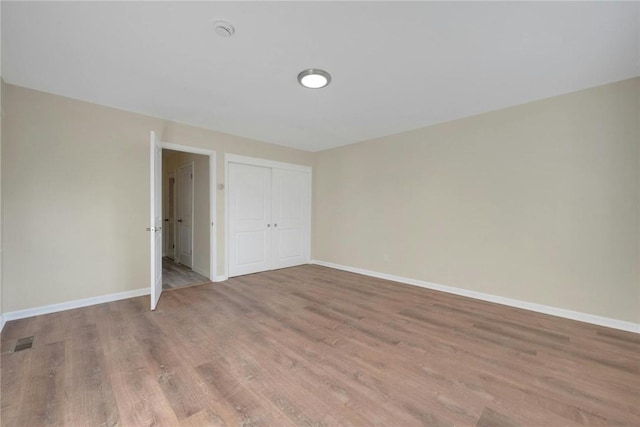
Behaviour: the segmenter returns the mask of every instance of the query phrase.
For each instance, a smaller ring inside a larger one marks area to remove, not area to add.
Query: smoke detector
[[[214,23],[214,27],[215,31],[219,36],[224,37],[229,37],[233,36],[235,32],[235,27],[234,29],[233,25],[228,22],[224,21],[215,21]]]

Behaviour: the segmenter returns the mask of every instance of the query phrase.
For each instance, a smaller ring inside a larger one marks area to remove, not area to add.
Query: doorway
[[[150,265],[150,283],[151,309],[155,310],[163,290],[216,280],[217,275],[216,230],[216,151],[158,141],[155,132],[151,132],[150,145],[150,215],[151,227],[147,228],[150,233],[151,260]],[[181,197],[181,174],[183,179],[182,188],[188,189],[194,187]],[[188,216],[187,227],[180,228],[176,225],[185,223],[184,215]],[[183,181],[187,178],[194,183]]]
[[[164,244],[165,252],[162,259],[162,290],[174,289],[209,282],[209,250],[210,246],[209,205],[209,158],[205,155],[163,148],[162,153],[163,197]]]

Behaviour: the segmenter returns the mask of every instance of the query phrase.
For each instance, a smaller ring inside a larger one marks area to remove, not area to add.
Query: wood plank
[[[59,426],[64,424],[64,418],[68,412],[68,402],[64,393],[65,388],[65,342],[55,342],[24,351],[33,351],[34,353],[29,370],[32,375],[27,381],[27,391],[23,396],[23,402],[34,403],[35,410],[29,413],[20,411],[24,418],[19,425],[46,425]]]
[[[148,296],[9,322],[2,334],[0,406],[2,426],[58,425],[259,426],[485,426],[508,427],[533,425],[594,426],[640,426],[640,339],[638,335],[312,265],[242,276],[221,283],[197,285],[164,293],[155,313],[148,310]],[[34,348],[13,353],[17,339],[34,335]]]

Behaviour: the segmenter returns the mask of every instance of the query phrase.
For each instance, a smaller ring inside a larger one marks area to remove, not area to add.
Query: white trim
[[[304,172],[309,174],[309,199],[308,204],[309,208],[308,229],[308,247],[304,249],[307,262],[312,262],[311,257],[312,220],[313,200],[313,188],[312,184],[313,174],[313,170],[311,166],[307,166],[269,160],[258,158],[225,153],[224,158],[224,204],[226,212],[224,219],[224,228],[225,232],[224,245],[224,252],[225,258],[224,262],[225,270],[224,280],[228,280],[229,268],[229,221],[228,212],[229,188],[228,184],[229,180],[229,163],[238,163],[272,168],[276,168],[293,171]]]
[[[222,282],[228,280],[228,276],[226,275],[219,275],[221,276],[217,276],[215,281],[218,282]]]
[[[6,322],[6,319],[4,315],[0,315],[0,335],[2,331]]]
[[[2,317],[3,326],[8,321],[52,313],[73,309],[85,307],[115,301],[142,296],[149,295],[150,289],[147,287],[134,290],[77,300],[26,309],[5,313]]]
[[[429,282],[353,267],[317,260],[313,260],[309,263],[336,269],[378,278],[402,283],[448,293],[500,304],[546,314],[593,324],[640,334],[640,323],[636,323],[580,312],[509,298],[494,295],[460,288],[437,284]]]
[[[200,148],[184,145],[172,143],[164,142],[160,142],[161,147],[165,149],[173,150],[174,151],[187,152],[195,154],[210,155],[214,155],[217,153],[213,150]]]
[[[217,220],[217,155],[215,151],[211,151],[209,155],[209,198],[210,204],[209,208],[210,212],[209,227],[210,258],[209,279],[212,281],[217,281],[216,277],[218,269],[217,264],[217,243],[218,235],[217,231],[218,227]]]
[[[224,157],[225,163],[225,167],[230,162],[259,166],[295,171],[306,172],[311,173],[312,169],[310,166],[301,165],[282,162],[275,161],[259,158],[230,154],[226,153]]]
[[[210,227],[210,270],[208,278],[212,281],[217,281],[217,232],[216,234],[217,225],[217,153],[213,150],[166,142],[160,142],[159,145],[164,149],[191,153],[205,155],[209,156],[209,179],[210,217],[209,221]]]

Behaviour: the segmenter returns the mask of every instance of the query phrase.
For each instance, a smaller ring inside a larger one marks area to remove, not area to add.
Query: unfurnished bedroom
[[[411,2],[0,1],[1,64],[0,188],[0,424],[7,427],[84,426],[325,426],[436,427],[640,426],[640,2]]]

